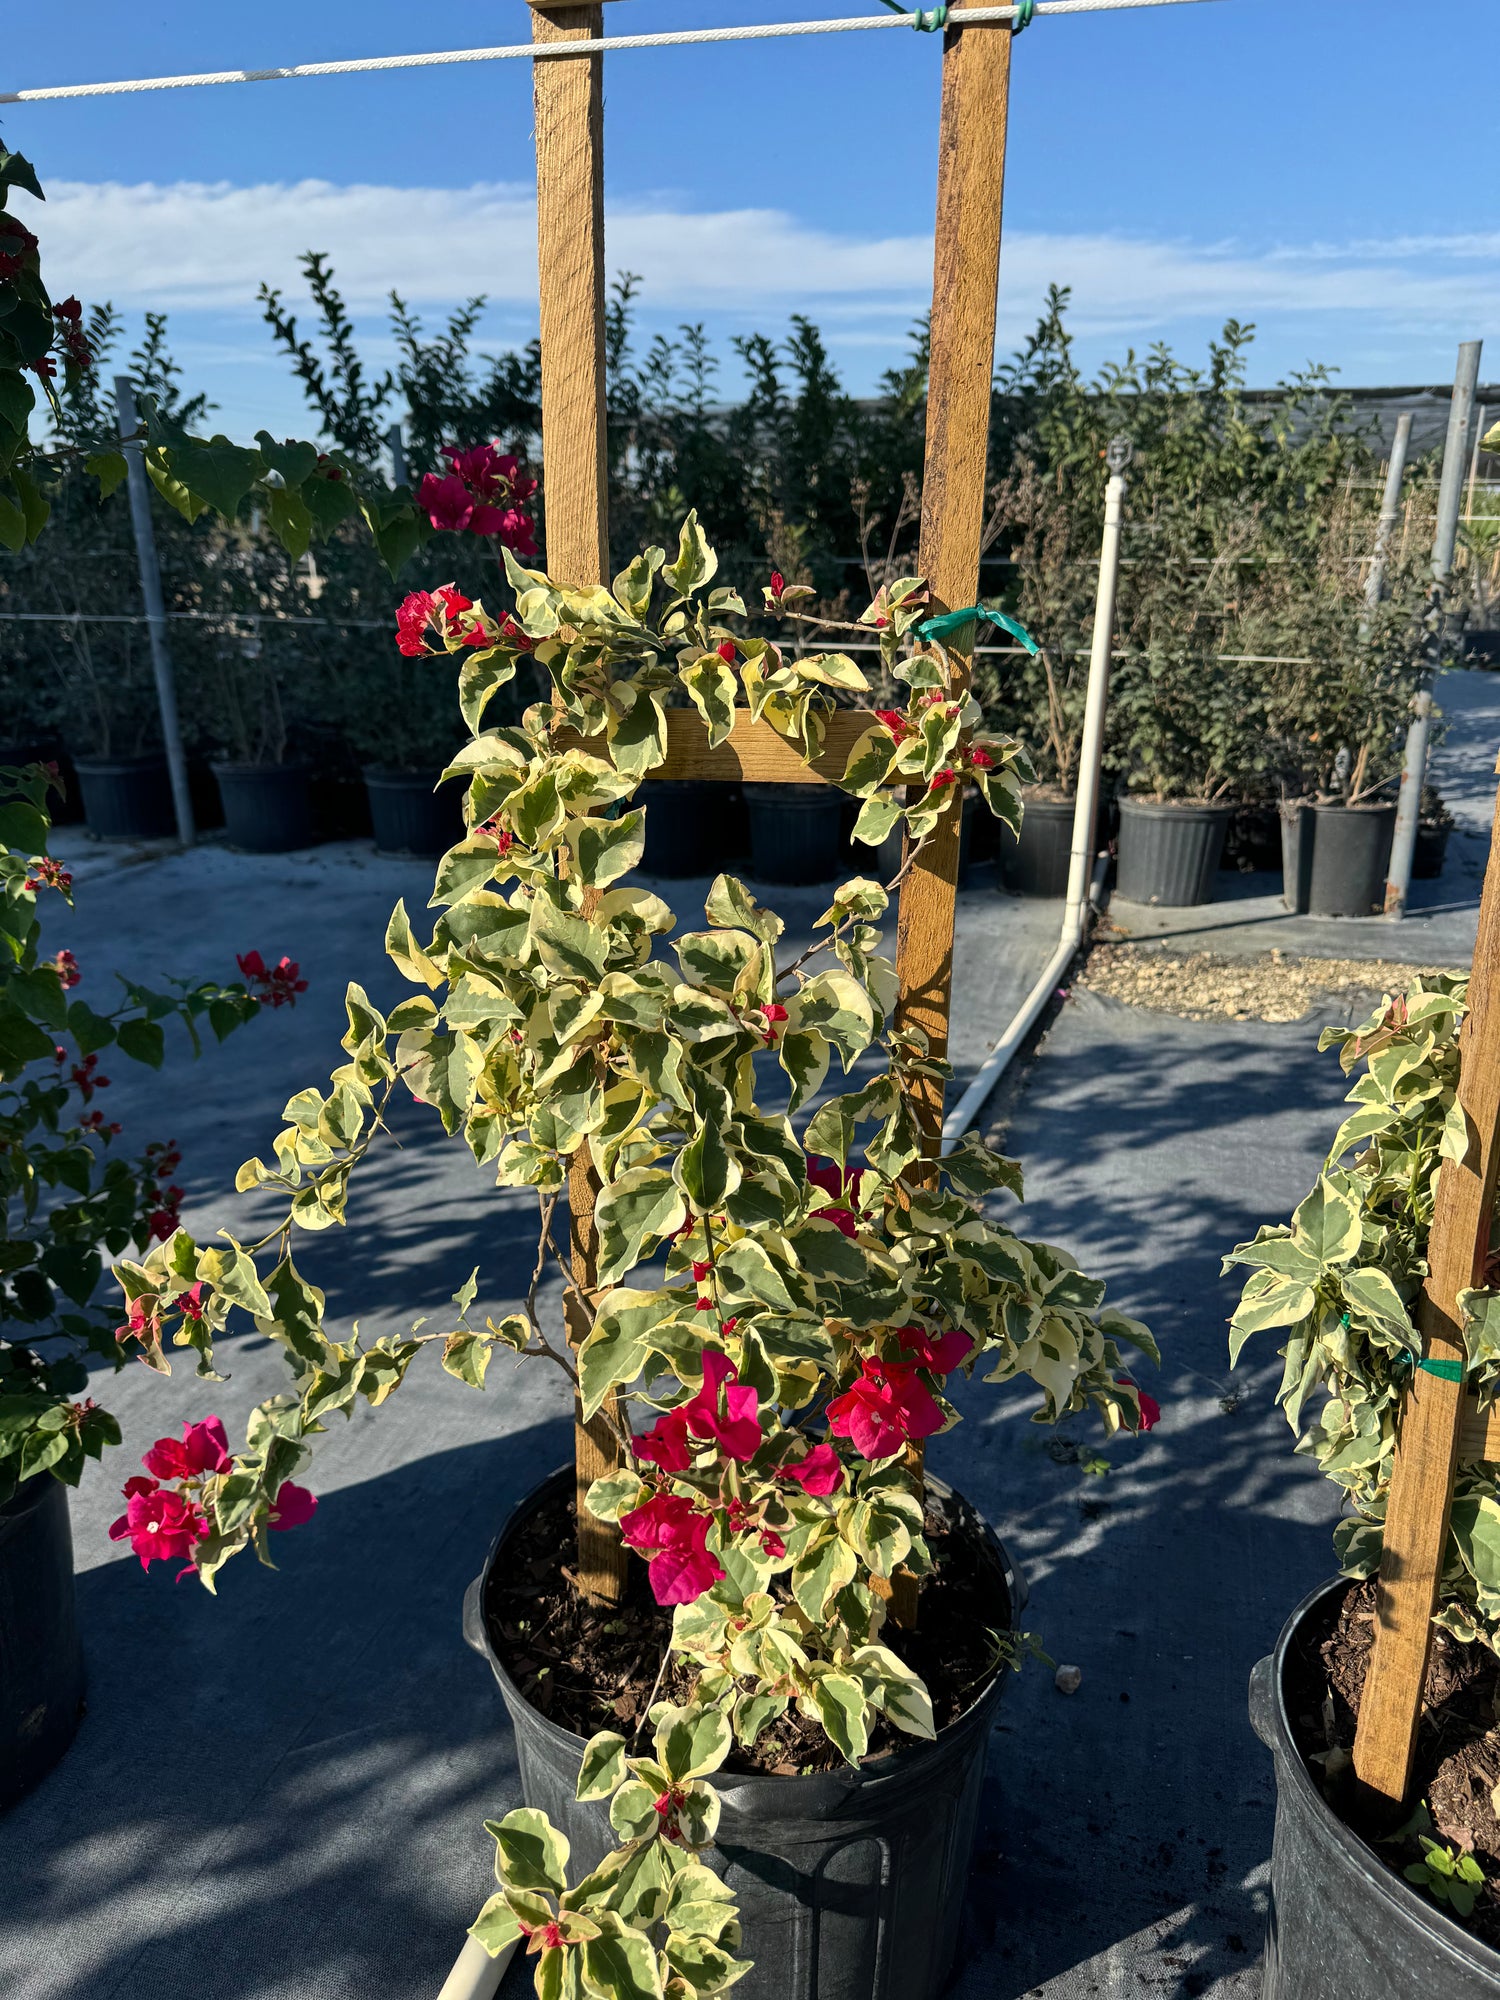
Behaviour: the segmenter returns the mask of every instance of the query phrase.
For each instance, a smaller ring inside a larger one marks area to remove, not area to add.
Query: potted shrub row
[[[1333,1539],[1342,1575],[1305,1598],[1251,1678],[1251,1720],[1275,1758],[1278,1798],[1265,2000],[1337,1995],[1355,2000],[1428,1992],[1468,2000],[1500,1991],[1500,1777],[1494,1766],[1493,1737],[1500,1687],[1500,1488],[1494,1464],[1464,1463],[1458,1468],[1409,1812],[1393,1812],[1357,1785],[1351,1756],[1374,1638],[1374,1596],[1400,1408],[1424,1352],[1414,1317],[1426,1270],[1435,1181],[1442,1158],[1461,1157],[1470,1142],[1456,1097],[1467,978],[1421,977],[1355,1029],[1324,1029],[1319,1047],[1337,1048],[1354,1107],[1337,1131],[1317,1183],[1288,1223],[1264,1227],[1225,1262],[1250,1271],[1231,1326],[1232,1359],[1252,1336],[1269,1331],[1280,1341],[1285,1370],[1278,1397],[1302,1451],[1340,1488],[1346,1508]],[[1488,1286],[1460,1293],[1467,1385],[1487,1410],[1500,1382],[1500,1293]]]
[[[718,743],[742,706],[809,752],[832,705],[829,678],[858,692],[858,669],[837,654],[799,659],[742,632],[743,607],[690,516],[673,560],[650,548],[605,590],[572,590],[511,562],[513,624],[437,591],[401,612],[435,664],[456,656],[467,738],[445,775],[463,793],[465,832],[439,863],[430,936],[395,909],[386,948],[411,990],[387,1015],[351,986],[343,1058],[326,1086],[296,1094],[269,1156],[245,1163],[236,1186],[278,1206],[260,1248],[197,1244],[182,1229],[118,1268],[127,1301],[120,1339],[156,1366],[175,1343],[208,1362],[224,1330],[247,1318],[282,1347],[291,1375],[231,1455],[216,1418],[190,1424],[134,1489],[121,1530],[148,1557],[166,1520],[203,1582],[309,1506],[298,1481],[332,1412],[388,1399],[425,1346],[460,1380],[482,1388],[497,1353],[547,1360],[570,1380],[580,1452],[505,1522],[464,1610],[514,1720],[526,1804],[493,1824],[500,1887],[474,1927],[491,1951],[525,1940],[540,1992],[680,1993],[930,2000],[945,1979],[971,1846],[987,1726],[1007,1672],[1026,1650],[1023,1583],[994,1532],[924,1466],[922,1447],[957,1420],[946,1390],[956,1372],[1031,1388],[1044,1422],[1092,1407],[1110,1432],[1147,1428],[1156,1414],[1126,1365],[1154,1344],[1061,1249],[1022,1239],[993,1209],[1021,1172],[970,1135],[939,1163],[924,1158],[909,1086],[931,1067],[921,1038],[897,1024],[895,971],[876,951],[888,892],[864,876],[836,888],[810,951],[787,953],[780,919],[730,874],[712,882],[702,928],[682,931],[661,897],[629,880],[643,853],[668,701],[687,696]],[[500,1318],[475,1319],[471,1279],[445,1327],[365,1341],[324,1326],[322,1293],[302,1264],[321,1226],[343,1219],[350,1184],[398,1090],[419,1098],[504,1186],[533,1191],[541,1249],[565,1277],[566,1337],[526,1300]],[[965,779],[1012,825],[1027,764],[1015,741],[984,735],[941,647],[907,650],[926,595],[912,579],[885,644],[908,701],[857,742],[842,781],[871,850],[899,826],[911,845],[929,837]],[[592,1179],[597,1264],[581,1267],[559,1249],[564,1199]],[[514,723],[491,725],[488,705],[528,658],[552,690]],[[545,1645],[533,1629],[538,1596],[553,1609]],[[859,1086],[823,1094],[835,1061]],[[648,1663],[620,1686],[619,1663],[632,1649]],[[553,1643],[577,1671],[547,1673]]]
[[[269,969],[258,953],[245,954],[241,983],[181,985],[166,993],[123,981],[119,989],[67,950],[46,952],[39,907],[55,896],[71,904],[72,875],[47,852],[49,775],[35,767],[0,769],[0,1341],[0,1809],[22,1796],[67,1748],[77,1724],[84,1684],[66,1491],[121,1436],[117,1422],[91,1393],[101,1358],[124,1366],[107,1260],[134,1246],[139,1255],[175,1230],[182,1189],[174,1183],[180,1159],[170,1140],[132,1149],[109,1112],[107,1061],[163,1062],[165,1023],[179,1021],[196,1044],[200,1021],[221,1039],[269,1004],[284,1005],[306,984],[289,960]]]

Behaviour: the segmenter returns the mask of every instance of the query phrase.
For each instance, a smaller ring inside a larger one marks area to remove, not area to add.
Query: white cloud
[[[536,290],[532,189],[520,184],[401,188],[308,181],[243,187],[222,183],[54,183],[39,220],[52,287],[126,306],[222,313],[252,308],[259,280],[296,290],[298,254],[312,246],[330,253],[344,295],[357,312],[378,309],[393,286],[418,305],[434,306],[482,291],[495,303],[528,309]],[[1500,305],[1500,234],[1477,234],[1258,246],[1013,230],[1007,233],[1002,264],[1002,315],[1008,335],[1028,324],[1049,281],[1073,286],[1075,323],[1081,333],[1139,332],[1198,316],[1351,315],[1381,327],[1482,328]],[[761,208],[697,213],[663,197],[613,205],[606,234],[609,267],[639,272],[650,309],[682,313],[801,307],[845,324],[849,336],[923,309],[930,284],[931,240],[918,234],[868,238],[832,234],[782,211]]]

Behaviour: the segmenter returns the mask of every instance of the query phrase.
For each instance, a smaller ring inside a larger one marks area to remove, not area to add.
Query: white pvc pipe
[[[976,1118],[1053,993],[1084,939],[1090,912],[1101,899],[1108,856],[1095,857],[1095,836],[1113,635],[1125,485],[1123,469],[1129,458],[1128,442],[1118,441],[1110,447],[1111,475],[1107,483],[1094,623],[1080,754],[1067,894],[1059,943],[1024,1002],[942,1126],[942,1151],[947,1154]]]
[[[1098,905],[1108,864],[1107,854],[1099,856],[1087,901],[1080,907],[1026,999],[944,1123],[941,1150],[947,1155],[976,1119],[1009,1064],[1047,1004],[1082,943],[1089,917]]]
[[[1095,835],[1113,636],[1125,485],[1123,471],[1112,472],[1106,486],[1104,520],[1084,720],[1080,744],[1078,782],[1063,929],[1064,939],[1076,930],[1086,895],[1095,855]]]
[[[438,2000],[492,2000],[517,1948],[514,1942],[493,1958],[474,1937],[469,1937],[438,1995]]]

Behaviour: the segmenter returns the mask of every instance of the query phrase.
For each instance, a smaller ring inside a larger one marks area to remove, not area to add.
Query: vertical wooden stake
[[[964,32],[962,9],[981,0],[957,0],[944,38],[934,276],[919,566],[939,610],[964,608],[977,602],[993,374],[1012,35],[987,27]],[[899,1024],[924,1031],[933,1056],[946,1056],[962,802],[956,794],[901,892],[898,915]],[[922,1136],[924,1160],[907,1175],[914,1182],[931,1177],[941,1144],[944,1086],[923,1078],[912,1089],[912,1104]],[[898,1574],[892,1609],[899,1623],[912,1624],[916,1616],[917,1580]],[[954,639],[957,696],[967,688],[975,627]]]
[[[544,507],[547,567],[552,576],[581,585],[603,582],[608,572],[602,101],[602,56],[534,63],[538,217]],[[579,1583],[586,1596],[616,1603],[624,1595],[627,1555],[616,1530],[593,1519],[583,1502],[590,1483],[622,1465],[625,1452],[603,1411],[587,1425],[575,1417]],[[569,1177],[573,1287],[564,1298],[569,1339],[576,1348],[591,1324],[583,1299],[592,1294],[598,1273],[594,1213],[598,1183],[585,1145],[572,1159]],[[602,6],[591,4],[533,6],[533,41],[541,43],[601,37]]]
[[[1372,1792],[1403,1803],[1410,1781],[1449,1523],[1465,1399],[1464,1384],[1418,1369],[1404,1400],[1391,1481],[1378,1586],[1374,1647],[1362,1698],[1354,1755],[1356,1776]],[[1463,1363],[1466,1354],[1455,1295],[1483,1283],[1500,1155],[1500,803],[1498,798],[1468,991],[1469,1008],[1460,1033],[1461,1067],[1459,1097],[1470,1120],[1472,1140],[1464,1161],[1444,1160],[1439,1171],[1428,1251],[1428,1271],[1416,1318],[1425,1359]]]

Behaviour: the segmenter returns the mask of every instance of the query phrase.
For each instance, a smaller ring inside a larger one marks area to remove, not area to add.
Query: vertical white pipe
[[[492,1957],[476,1939],[468,1937],[436,2000],[492,2000],[508,1968],[516,1948],[514,1942]]]
[[[1128,447],[1117,441],[1111,448],[1111,475],[1106,485],[1104,520],[1084,721],[1080,743],[1078,780],[1063,931],[1066,936],[1075,930],[1087,893],[1093,865],[1122,527],[1122,512]]]
[[[1400,517],[1402,487],[1412,428],[1412,412],[1406,411],[1398,419],[1377,526],[1370,570],[1365,583],[1365,603],[1372,613],[1383,597],[1385,570],[1391,536]],[[1362,623],[1361,637],[1368,636],[1368,619]]]
[[[142,443],[133,441],[138,422],[133,383],[127,375],[114,378],[117,423],[127,464],[128,493],[147,623],[150,651],[179,840],[184,847],[193,846],[196,837],[184,754],[181,739],[172,664],[167,644],[165,611],[150,509],[149,488]]]
[[[1460,505],[1467,471],[1469,433],[1474,412],[1482,342],[1470,341],[1460,345],[1441,475],[1432,563],[1434,582],[1432,602],[1440,626],[1433,643],[1439,644],[1443,597],[1455,553]],[[1396,822],[1384,902],[1384,915],[1400,920],[1406,912],[1425,776],[1432,712],[1431,691],[1425,688],[1417,695],[1404,753]]]

